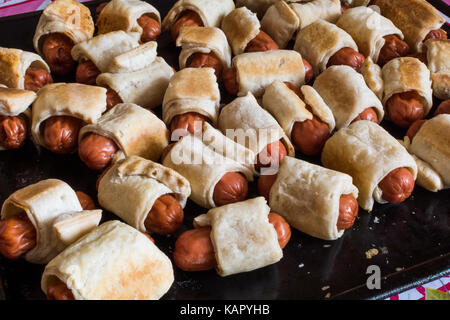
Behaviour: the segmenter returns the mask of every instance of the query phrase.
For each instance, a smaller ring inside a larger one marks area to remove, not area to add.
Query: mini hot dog
[[[150,4],[144,1],[136,0],[112,0],[105,4],[101,4],[96,11],[98,15],[97,24],[99,34],[105,34],[114,31],[122,30],[126,32],[138,32],[140,35],[140,42],[145,43],[151,41],[156,41],[161,32],[161,20],[159,11]],[[116,23],[111,23],[112,20]]]
[[[176,132],[184,131],[183,135],[194,134],[203,127],[203,123],[210,121],[207,117],[196,112],[188,112],[181,114],[177,115],[171,120],[170,125],[170,131],[173,132],[176,130],[180,130]],[[176,137],[179,137],[178,133]]]
[[[213,200],[216,206],[220,206],[241,201],[246,200],[248,193],[248,183],[245,177],[241,174],[237,172],[227,172],[217,183],[214,188],[213,196]]]
[[[382,69],[382,75],[384,83],[384,89],[383,102],[386,107],[389,119],[397,125],[403,128],[407,128],[415,121],[424,118],[429,112],[432,106],[432,90],[431,85],[430,72],[425,65],[417,59],[412,57],[404,57],[394,59],[387,63]]]
[[[81,119],[69,116],[52,116],[44,121],[42,124],[42,131],[43,143],[46,148],[55,153],[64,154],[72,153],[76,150],[78,142],[78,134],[83,124]]]
[[[35,247],[37,242],[36,239],[36,229],[28,218],[25,212],[22,212],[13,216],[0,220],[0,254],[9,260],[17,259]]]
[[[96,206],[92,198],[87,194],[81,191],[76,191],[76,194],[81,206],[83,210],[92,210],[96,209]]]
[[[111,211],[133,227],[143,232],[163,234],[173,234],[180,228],[184,217],[183,209],[191,192],[189,182],[182,176],[173,170],[155,162],[133,155],[116,162],[99,178],[98,191],[98,201],[102,207]]]
[[[94,31],[94,23],[89,8],[74,0],[58,0],[51,3],[44,9],[37,25],[33,40],[35,50],[41,55],[48,64],[53,73],[62,76],[67,75],[73,71],[76,65],[71,55],[71,51],[74,45],[85,40],[92,38]]]
[[[359,190],[358,203],[365,210],[371,211],[375,201],[379,203],[395,203],[402,202],[410,196],[414,186],[417,175],[417,166],[415,161],[402,145],[384,129],[374,122],[361,120],[337,131],[325,144],[321,157],[323,165],[328,168],[346,173],[352,177],[355,185]]]
[[[25,142],[28,132],[28,124],[25,118],[19,115],[20,116],[0,116],[0,148],[8,150],[20,148]]]
[[[179,65],[181,69],[186,68],[205,68],[209,67],[215,70],[216,79],[221,79],[222,71],[231,65],[231,49],[224,33],[221,29],[214,27],[192,27],[183,27],[176,41],[177,46],[182,48],[179,57]]]
[[[441,114],[450,114],[450,99],[448,100],[446,100],[440,103],[437,109],[435,110],[434,115],[435,116]]]
[[[421,55],[425,57],[425,63],[430,71],[432,83],[433,95],[439,99],[444,100],[450,99],[450,50],[450,40],[444,39],[429,39],[424,44]]]
[[[203,22],[200,17],[196,12],[189,10],[185,10],[173,24],[170,29],[171,35],[173,40],[176,41],[179,35],[181,30],[183,27],[196,26],[203,26]]]
[[[384,45],[380,50],[378,57],[377,64],[383,67],[386,63],[395,58],[407,56],[410,51],[408,44],[404,41],[400,39],[395,35],[388,35],[383,37],[385,41]]]
[[[103,115],[95,124],[91,124],[84,126],[77,138],[79,142],[78,149],[78,153],[81,160],[92,170],[102,170],[108,166],[115,158],[122,154],[127,157],[128,156],[135,155],[155,161],[159,159],[163,149],[167,146],[169,133],[164,123],[150,111],[137,105],[128,103],[129,104],[118,104]]]
[[[44,86],[53,82],[52,76],[50,74],[47,70],[39,68],[29,67],[26,72],[25,76],[24,85],[24,89],[36,92],[41,88]]]

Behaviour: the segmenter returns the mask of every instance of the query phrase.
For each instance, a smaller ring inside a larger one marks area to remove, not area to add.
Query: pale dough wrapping
[[[352,177],[347,174],[332,170],[291,157],[285,157],[282,162],[281,166],[276,179],[270,190],[269,199],[269,203],[271,210],[283,216],[290,225],[298,230],[314,237],[326,240],[336,240],[344,234],[344,230],[340,230],[336,227],[339,216],[339,208],[340,196],[350,194],[356,199],[358,198],[358,189],[352,182]]]
[[[314,0],[305,3],[297,2],[291,3],[290,5],[297,15],[299,19],[299,29],[304,28],[310,24],[320,19],[325,20],[329,22],[334,23],[338,20],[341,14],[341,5],[340,0]]]
[[[70,116],[81,119],[85,124],[95,123],[106,109],[106,89],[101,87],[72,83],[69,84],[63,83],[48,84],[39,90],[37,98],[34,102],[32,108],[32,117],[31,132],[36,143],[41,146],[45,147],[44,139],[40,129],[41,124],[47,119],[53,116]]]
[[[295,33],[299,28],[300,22],[298,17],[294,10],[284,1],[276,1],[275,4],[268,8],[261,21],[261,29],[265,32],[270,35],[273,40],[277,43],[280,48],[286,48],[289,42],[293,37]]]
[[[99,75],[96,80],[97,85],[102,86],[107,86],[114,90],[125,103],[133,103],[146,108],[154,108],[161,105],[163,101],[164,95],[170,80],[174,73],[172,67],[161,57],[156,57],[151,64],[141,69],[134,71],[115,73],[106,72]]]
[[[296,93],[280,81],[275,81],[267,87],[262,99],[262,105],[278,122],[286,134],[290,139],[294,123],[312,119],[314,114],[329,126],[331,133],[335,126],[335,122],[332,112],[324,102],[318,93],[311,86],[302,86],[301,90],[304,95],[306,101],[301,100]],[[312,107],[312,113],[307,109],[305,102]]]
[[[27,69],[31,67],[45,70],[50,72],[50,69],[46,62],[38,55],[34,53],[17,49],[0,47],[0,82],[10,88],[25,89],[25,77]]]
[[[107,69],[108,72],[113,73],[131,72],[140,70],[145,68],[152,64],[155,60],[157,56],[157,41],[150,41],[140,45],[122,53],[114,57],[109,65]]]
[[[143,232],[147,232],[145,225],[145,221],[156,200],[163,195],[168,194],[173,195],[183,208],[191,192],[190,184],[185,178],[175,171],[158,163],[136,156],[131,156],[125,159],[117,161],[106,173],[100,181],[98,191],[98,201],[103,208],[112,212],[122,219],[131,226]]]
[[[446,114],[442,114],[425,121],[408,146],[408,151],[426,163],[439,174],[446,188],[450,188],[450,115]]]
[[[260,31],[260,23],[255,13],[254,13],[245,7],[241,7],[233,10],[228,15],[223,18],[221,27],[225,34],[230,44],[233,51],[234,55],[238,55],[244,52],[248,44],[252,40],[257,36]]]
[[[405,40],[413,51],[421,52],[423,48],[423,41],[430,31],[439,29],[445,22],[445,19],[440,15],[439,11],[426,1],[420,0],[377,0],[376,4],[380,9],[382,15],[389,19],[403,32]]]
[[[197,13],[200,17],[205,27],[220,27],[223,18],[235,8],[234,0],[178,0],[165,17],[162,24],[163,31],[169,30],[173,24],[177,21],[181,14],[186,10],[191,10]]]
[[[236,7],[246,7],[257,14],[260,17],[262,17],[266,11],[271,6],[280,2],[283,2],[280,0],[236,0]]]
[[[353,177],[353,182],[359,191],[358,202],[361,207],[370,212],[373,208],[374,202],[383,203],[387,202],[381,198],[381,191],[378,185],[385,176],[395,169],[403,167],[407,168],[416,180],[417,174],[417,166],[415,161],[404,147],[382,127],[372,121],[360,120],[345,128],[341,129],[328,139],[323,149],[321,157],[322,162],[325,167],[348,174]]]
[[[216,27],[205,27],[187,26],[182,28],[176,41],[176,45],[183,48],[182,49],[179,56],[179,65],[181,69],[185,68],[189,57],[196,53],[212,53],[222,61],[224,69],[231,66],[231,50],[226,36],[222,30]]]
[[[297,52],[292,50],[271,50],[263,52],[258,52],[244,53],[234,57],[231,64],[236,68],[237,80],[239,87],[238,96],[243,96],[250,92],[257,98],[262,96],[267,86],[276,80],[291,82],[298,87],[305,83],[305,67],[303,63],[301,55]]]
[[[358,47],[360,52],[366,57],[370,57],[376,64],[381,49],[385,43],[384,36],[391,35],[397,35],[402,40],[404,39],[402,31],[398,28],[388,19],[384,17],[370,7],[359,6],[354,8],[349,9],[344,12],[336,23],[337,26],[343,29],[352,36]]]
[[[171,78],[164,96],[162,107],[162,117],[167,126],[170,126],[171,121],[175,116],[189,112],[195,112],[205,116],[210,119],[213,125],[216,125],[219,111],[220,101],[220,93],[216,77],[212,68],[186,68],[179,71]]]
[[[383,104],[386,105],[387,101],[395,94],[410,91],[415,91],[421,96],[425,117],[429,112],[433,106],[432,93],[432,83],[430,77],[430,72],[425,64],[420,61],[419,59],[411,57],[402,57],[393,59],[383,66],[382,70],[382,74],[384,85]]]
[[[279,245],[275,228],[269,223],[268,216],[271,210],[263,197],[257,197],[252,199],[223,206],[211,209],[205,214],[196,218],[195,220],[207,223],[200,226],[211,226],[211,240],[214,248],[217,264],[216,270],[219,275],[223,277],[234,274],[246,272],[261,268],[278,262],[283,257],[283,253]]]
[[[89,134],[94,133],[112,139],[124,154],[127,158],[132,155],[136,155],[150,160],[157,161],[160,157],[163,150],[169,143],[169,132],[164,122],[150,111],[135,104],[127,103],[123,103],[115,106],[107,112],[95,123],[86,125],[80,130],[79,137],[79,143]]]
[[[370,57],[366,57],[364,62],[361,68],[361,72],[367,85],[375,94],[379,99],[381,101],[383,97],[384,88],[384,84],[382,76],[381,68],[378,64],[374,63]]]
[[[56,218],[64,213],[83,210],[74,190],[66,183],[60,180],[54,179],[46,179],[34,184],[29,185],[15,192],[8,197],[3,204],[1,212],[1,218],[7,218],[24,211],[35,228],[37,236],[37,241],[36,246],[25,254],[24,258],[29,262],[37,264],[44,264],[49,261],[65,248],[65,244],[59,240],[53,227],[53,223]]]
[[[250,92],[246,96],[237,98],[221,109],[218,122],[218,128],[228,137],[252,150],[257,156],[267,145],[280,140],[286,148],[288,155],[295,156],[295,150],[290,140],[273,116],[267,111],[260,106],[254,96]]]
[[[335,118],[337,129],[346,127],[363,111],[367,108],[372,107],[377,114],[379,123],[384,116],[384,111],[382,103],[374,93],[368,88],[362,75],[349,66],[341,65],[336,65],[328,68],[318,76],[314,82],[313,87],[320,95],[331,110]]]
[[[45,295],[52,282],[59,278],[71,291],[76,300],[156,300],[162,297],[170,288],[174,280],[173,268],[170,259],[151,241],[142,233],[119,221],[116,220],[105,222],[70,246],[46,265],[41,280],[41,287]]]
[[[298,51],[312,66],[315,77],[326,69],[329,60],[336,52],[345,47],[349,47],[358,52],[358,47],[350,35],[342,29],[333,24],[323,20],[318,20],[309,25],[298,32],[294,46],[294,50]]]
[[[41,14],[33,39],[34,49],[42,56],[42,40],[45,35],[55,33],[61,33],[67,36],[75,44],[85,41],[93,37],[95,26],[89,8],[77,1],[73,0],[56,0],[48,5]]]
[[[98,34],[102,34],[114,31],[121,30],[128,32],[138,32],[141,36],[143,30],[137,21],[141,16],[145,15],[156,20],[159,23],[161,23],[160,13],[155,7],[145,1],[135,0],[111,0],[102,10],[97,21]]]
[[[26,111],[36,98],[36,93],[28,90],[14,89],[0,86],[0,116],[17,116],[22,113]]]
[[[186,178],[190,183],[192,192],[190,198],[197,204],[205,208],[211,208],[216,206],[213,199],[214,188],[223,175],[228,172],[239,172],[243,174],[248,181],[253,181],[254,171],[254,165],[255,154],[250,150],[228,138],[209,124],[205,122],[203,125],[203,136],[189,135],[182,138],[175,144],[162,161],[163,165],[175,170]]]
[[[113,58],[121,54],[139,46],[139,34],[135,32],[114,31],[105,34],[101,34],[96,36],[91,39],[82,42],[74,46],[71,51],[72,57],[75,61],[82,62],[88,60],[92,61],[101,72],[107,72],[109,67],[113,60]]]
[[[431,73],[432,84],[433,90],[433,94],[438,98],[443,100],[450,99],[450,40],[436,39],[428,39],[425,43],[427,50],[427,55],[428,67]]]

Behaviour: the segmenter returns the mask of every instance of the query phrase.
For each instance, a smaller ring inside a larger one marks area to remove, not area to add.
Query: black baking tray
[[[191,273],[182,271],[175,267],[175,281],[163,299],[169,300],[194,299],[204,300],[299,299],[382,299],[450,273],[450,190],[433,193],[416,186],[414,193],[408,200],[400,204],[376,205],[371,213],[361,210],[354,226],[336,241],[326,241],[311,237],[296,230],[292,230],[292,238],[284,250],[284,257],[279,263],[254,271],[221,278],[214,271]],[[0,204],[12,193],[18,189],[47,178],[56,178],[66,181],[76,190],[84,191],[96,199],[95,183],[99,174],[90,170],[82,164],[77,155],[56,155],[38,147],[29,139],[22,149],[0,152]],[[40,281],[44,266],[29,264],[25,260],[9,261],[0,256],[0,299],[21,300],[41,300],[46,298],[40,288]],[[41,12],[34,12],[0,19],[0,46],[17,48],[33,51],[32,38]],[[207,211],[189,200],[185,210],[185,222],[176,235],[170,237],[154,235],[157,244],[171,259],[175,240],[180,233],[191,228],[194,217]],[[164,33],[158,41],[158,53],[174,67],[178,67],[177,58],[180,50],[172,43],[169,33]],[[371,273],[366,272],[371,264],[380,267],[381,281],[380,289],[369,289],[366,284]],[[175,1],[153,0],[152,4],[159,9],[163,18]],[[381,124],[399,139],[405,133],[385,121]],[[378,255],[368,258],[365,253],[374,247],[379,251]],[[103,1],[94,1],[85,4],[95,12],[96,6]],[[108,212],[104,212],[103,221],[118,218]],[[250,185],[250,197],[256,196],[256,183]],[[315,163],[320,163],[318,158],[306,158],[297,156]],[[232,98],[224,94],[222,103],[229,102]],[[73,81],[72,77],[55,81]]]

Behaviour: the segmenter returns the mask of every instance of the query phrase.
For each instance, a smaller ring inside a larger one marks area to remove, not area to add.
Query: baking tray
[[[292,230],[292,238],[284,250],[284,257],[279,263],[254,271],[221,278],[214,271],[191,273],[182,271],[175,267],[175,282],[163,298],[167,300],[204,299],[231,300],[268,299],[382,299],[432,280],[450,272],[450,189],[433,194],[417,186],[412,196],[401,204],[376,205],[370,214],[361,209],[353,228],[345,232],[342,238],[335,241],[326,241],[311,237],[296,230]],[[98,174],[89,170],[82,164],[77,155],[56,155],[34,145],[29,139],[22,149],[0,152],[0,203],[18,189],[47,178],[56,178],[66,181],[76,190],[84,191],[96,199],[95,184]],[[45,266],[30,264],[23,260],[9,261],[0,256],[0,299],[24,299],[41,300],[46,298],[40,288],[40,279]],[[32,38],[41,12],[34,12],[0,19],[0,46],[18,48],[33,51]],[[175,236],[170,237],[154,235],[157,244],[171,259],[175,240],[180,233],[192,227],[193,217],[208,211],[189,201],[185,209],[185,222]],[[178,67],[177,59],[179,51],[171,41],[167,32],[159,40],[158,53],[172,65]],[[369,289],[366,284],[371,273],[367,274],[367,268],[372,265],[379,266],[381,278],[380,288]],[[151,3],[156,6],[163,18],[175,1],[155,0]],[[381,124],[399,139],[404,133],[387,122]],[[369,259],[365,253],[374,247],[379,253]],[[256,183],[250,184],[250,197],[256,196]],[[104,212],[103,221],[118,218],[108,212]],[[93,11],[102,0],[86,3]],[[308,158],[296,156],[318,164],[319,158]],[[223,95],[222,103],[230,101],[231,97]],[[55,81],[74,81],[60,78]]]

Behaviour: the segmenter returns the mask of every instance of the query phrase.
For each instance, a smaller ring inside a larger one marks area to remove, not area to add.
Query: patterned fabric
[[[423,285],[413,289],[408,290],[397,295],[395,295],[385,300],[450,300],[450,275],[447,276]]]

